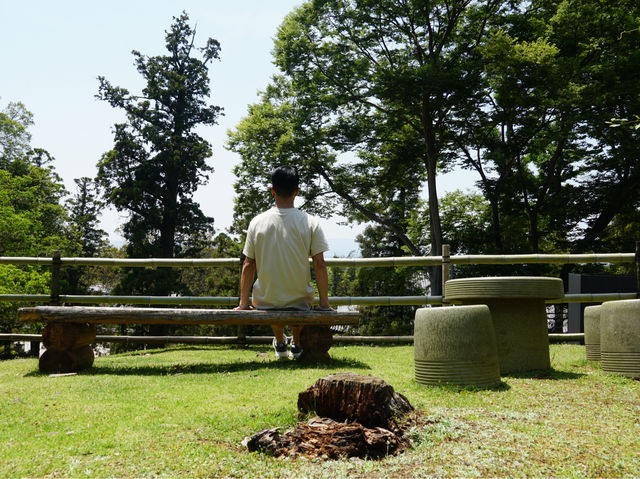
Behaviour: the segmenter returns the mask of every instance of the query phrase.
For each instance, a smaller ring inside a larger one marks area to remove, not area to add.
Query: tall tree
[[[98,227],[100,211],[104,206],[104,202],[100,199],[93,179],[86,177],[74,179],[77,191],[65,202],[69,217],[69,230],[70,236],[77,246],[78,254],[83,257],[94,257],[104,253],[108,248],[107,233]],[[88,268],[65,268],[65,278],[68,283],[67,294],[85,294],[89,291],[96,267]]]
[[[147,84],[140,95],[133,95],[124,88],[112,86],[104,77],[99,77],[100,84],[98,98],[126,112],[127,123],[116,124],[114,128],[114,148],[103,155],[99,163],[97,181],[103,189],[106,200],[129,217],[122,230],[127,243],[127,254],[132,257],[149,257],[156,256],[169,258],[195,254],[212,232],[213,219],[205,216],[193,198],[194,191],[208,180],[207,173],[213,169],[205,162],[211,155],[210,144],[195,132],[200,125],[215,125],[222,108],[206,103],[210,93],[208,66],[211,61],[219,58],[220,44],[210,37],[202,48],[194,47],[196,31],[188,23],[188,15],[184,13],[175,19],[165,37],[167,55],[150,57],[133,50],[136,67]],[[175,270],[148,271],[139,269],[128,271],[121,285],[122,291],[164,295],[180,291]]]
[[[98,193],[93,179],[86,177],[74,179],[77,189],[76,193],[67,201],[67,207],[69,214],[69,220],[73,231],[73,235],[76,239],[80,246],[81,255],[85,257],[92,257],[97,255],[98,253],[107,243],[106,239],[107,233],[103,230],[99,228],[99,217],[101,209],[104,207],[104,202],[98,197]]]
[[[306,188],[312,197],[330,192],[351,219],[376,223],[398,238],[412,254],[441,254],[442,239],[436,182],[437,171],[452,161],[451,139],[454,120],[477,105],[482,73],[478,46],[484,37],[488,20],[498,9],[502,2],[492,1],[474,4],[469,0],[424,2],[416,0],[398,2],[390,0],[320,0],[304,4],[288,16],[279,29],[274,48],[275,62],[282,73],[266,91],[261,103],[252,107],[250,113],[231,138],[230,147],[242,155],[243,162],[238,169],[240,204],[251,204],[242,195],[251,189],[244,182],[256,172],[262,172],[285,156],[304,167]],[[380,212],[378,206],[397,199],[399,183],[416,195],[426,183],[430,207],[430,247],[426,251],[417,247],[393,220]],[[440,281],[436,275],[432,279],[432,293],[439,293]],[[271,133],[265,128],[269,122],[279,127]],[[395,187],[387,192],[381,187],[385,181]]]

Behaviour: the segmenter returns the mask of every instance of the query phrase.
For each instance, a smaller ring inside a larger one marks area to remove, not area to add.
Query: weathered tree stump
[[[329,326],[315,325],[304,325],[300,333],[300,345],[303,351],[299,359],[303,361],[312,362],[330,362],[331,358],[328,352],[332,345],[333,341],[333,334]]]
[[[359,457],[378,458],[399,452],[410,443],[403,437],[402,421],[413,408],[404,396],[395,392],[392,387],[378,378],[347,373],[341,373],[319,379],[314,386],[299,394],[298,407],[301,414],[313,412],[326,417],[315,417],[305,424],[301,423],[283,433],[280,428],[266,429],[245,440],[249,451],[259,451],[273,456],[292,455],[301,455],[334,459],[345,457]]]
[[[381,427],[395,433],[402,432],[396,421],[414,409],[404,396],[394,391],[393,387],[376,377],[358,375],[351,373],[339,373],[319,379],[314,386],[300,393],[298,397],[298,410],[303,414],[314,412],[319,416],[330,418],[337,421],[357,422],[367,427]]]

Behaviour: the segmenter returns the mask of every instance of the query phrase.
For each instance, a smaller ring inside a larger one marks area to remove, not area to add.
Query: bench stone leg
[[[40,358],[39,363],[39,370],[44,373],[65,373],[76,372],[91,367],[94,361],[94,354],[90,344],[95,341],[96,333],[96,326],[91,324],[57,323],[53,322],[47,324],[43,332],[43,344],[47,348]]]
[[[333,334],[329,326],[304,326],[301,331],[300,336],[300,345],[303,350],[300,360],[310,362],[330,362],[331,358],[328,352],[333,342]]]

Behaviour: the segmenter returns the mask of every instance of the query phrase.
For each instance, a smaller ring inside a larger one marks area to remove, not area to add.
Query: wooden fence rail
[[[58,295],[59,303],[74,304],[104,304],[123,305],[127,304],[150,305],[205,306],[221,306],[234,307],[238,305],[239,297],[176,296],[117,296],[95,295]],[[335,306],[408,306],[439,305],[443,304],[443,296],[365,296],[361,297],[329,297],[330,303]],[[545,302],[549,304],[568,303],[591,303],[638,298],[636,293],[594,293],[590,294],[567,294],[561,299],[550,299]],[[49,295],[15,295],[5,294],[0,296],[0,301],[38,303],[49,303],[51,299]]]
[[[493,265],[516,264],[576,264],[599,263],[633,263],[636,257],[635,253],[597,253],[593,254],[534,254],[512,255],[455,255],[446,257],[440,256],[420,256],[369,258],[326,258],[325,262],[328,266],[339,267],[389,267],[412,266],[417,267],[442,265],[443,259],[450,264],[478,264]],[[239,267],[241,263],[240,258],[186,259],[150,258],[144,259],[60,257],[60,266],[101,266],[124,267]],[[49,257],[0,257],[0,264],[13,264],[50,266],[54,263],[54,259]]]
[[[61,266],[72,266],[151,267],[239,267],[242,261],[238,258],[184,259],[150,258],[142,259],[61,257],[57,251],[52,257],[0,257],[0,264],[32,265],[49,266],[52,271],[50,295],[0,294],[0,301],[44,303],[101,304],[181,305],[186,306],[202,305],[235,306],[238,302],[238,297],[176,296],[167,297],[149,296],[64,295],[60,294],[58,279]],[[443,256],[368,258],[326,258],[326,265],[333,267],[405,267],[444,266],[443,280],[449,279],[449,269],[452,264],[483,264],[490,265],[542,263],[557,264],[612,263],[618,264],[636,262],[636,270],[640,271],[640,243],[636,243],[636,253],[551,254],[491,255],[449,255],[449,245],[443,245]],[[329,299],[335,306],[352,305],[377,305],[386,306],[409,305],[443,305],[443,296],[364,296],[362,297],[333,297]],[[564,296],[560,302],[565,303],[598,302],[625,299],[633,299],[639,296],[635,293],[605,293],[601,294],[569,294]],[[549,300],[548,303],[557,303],[559,300]]]

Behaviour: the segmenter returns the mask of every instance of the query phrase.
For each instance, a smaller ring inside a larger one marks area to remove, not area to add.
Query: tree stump
[[[336,421],[357,422],[367,427],[381,427],[396,433],[402,433],[397,421],[414,409],[405,397],[394,391],[393,387],[378,378],[371,376],[364,376],[351,373],[340,373],[321,378],[310,388],[300,393],[298,397],[298,409],[303,415],[313,411],[319,416],[331,418]]]
[[[281,428],[266,429],[245,440],[245,444],[250,451],[258,451],[275,456],[290,455],[301,455],[334,459],[345,457],[378,458],[397,453],[406,447],[409,443],[403,436],[402,424],[409,421],[403,420],[413,408],[404,396],[395,392],[392,387],[378,378],[347,373],[341,373],[319,379],[314,386],[298,394],[298,408],[301,414],[313,412],[327,417],[315,417],[306,423],[301,423],[281,434]]]
[[[333,342],[333,334],[329,326],[311,326],[305,325],[300,332],[300,346],[303,351],[299,359],[303,361],[312,362],[330,362],[331,358],[328,352]]]

